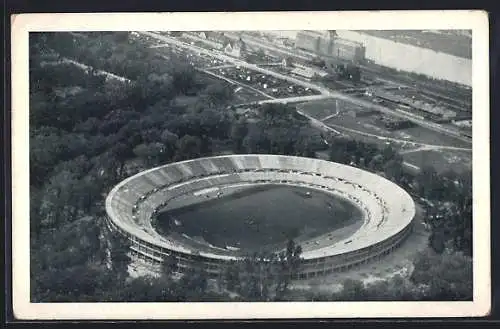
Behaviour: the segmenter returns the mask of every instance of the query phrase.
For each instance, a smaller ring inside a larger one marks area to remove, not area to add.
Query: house
[[[293,62],[292,59],[293,58],[288,57],[284,57],[286,58],[283,58],[282,62],[281,62],[284,67],[292,67]]]
[[[230,42],[224,47],[224,51],[227,55],[238,58],[242,57],[243,53],[244,53],[245,47],[244,43],[240,40],[235,42]]]
[[[223,49],[226,44],[228,43],[228,39],[224,34],[223,32],[203,31],[196,33],[196,36],[217,49]]]
[[[229,39],[225,36],[223,32],[214,32],[210,31],[212,32],[205,32],[206,36],[206,37],[208,40],[222,44],[224,46],[228,43]]]

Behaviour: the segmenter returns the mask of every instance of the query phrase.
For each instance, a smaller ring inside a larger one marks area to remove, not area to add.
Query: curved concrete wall
[[[159,263],[165,255],[172,255],[178,259],[180,268],[188,267],[197,262],[206,263],[208,272],[216,275],[227,266],[229,260],[239,259],[229,251],[205,250],[194,249],[177,241],[168,240],[158,234],[151,226],[151,217],[154,212],[180,197],[194,197],[193,192],[219,185],[242,183],[256,184],[265,183],[277,183],[308,186],[341,196],[349,200],[360,208],[364,215],[364,222],[360,229],[348,238],[318,249],[304,250],[300,279],[336,271],[341,271],[377,258],[395,249],[410,232],[415,211],[415,205],[409,195],[402,189],[388,180],[371,173],[349,166],[317,159],[274,155],[236,155],[197,159],[170,164],[144,171],[121,182],[111,191],[106,200],[106,210],[108,214],[108,225],[128,237],[132,243],[132,251],[140,258]]]

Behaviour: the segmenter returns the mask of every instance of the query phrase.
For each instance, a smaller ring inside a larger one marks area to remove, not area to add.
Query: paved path
[[[319,119],[323,122],[334,117],[338,116],[340,113],[341,112],[337,109],[336,108],[336,112],[330,115],[323,117],[325,118]]]
[[[343,126],[331,124],[327,125],[322,122],[330,117],[337,115],[338,113],[333,114],[321,120],[319,120],[301,111],[297,111],[302,115],[308,118],[313,124],[315,126],[323,130],[330,131],[340,135],[344,134],[337,129],[353,133],[388,141],[408,144],[420,147],[417,149],[404,151],[400,152],[403,154],[427,150],[438,150],[440,149],[466,151],[472,151],[472,148],[465,148],[439,145],[435,145],[416,142],[372,134],[357,130],[343,127]],[[239,82],[235,81],[206,70],[200,70],[206,73],[227,81],[250,89],[270,99],[257,102],[258,104],[273,103],[283,103],[281,104],[296,103],[333,98],[337,98],[329,95],[321,95],[301,96],[277,99],[257,89]],[[129,82],[132,80],[101,70],[97,70],[98,73],[104,75],[108,78],[115,79],[124,82]],[[64,57],[59,63],[70,63],[84,69],[92,69],[92,67]]]
[[[455,137],[467,142],[471,141],[461,136],[459,132],[442,126],[438,124],[414,117],[403,111],[393,110],[372,102],[340,93],[312,83],[257,66],[229,56],[219,51],[210,51],[206,49],[188,44],[173,38],[149,32],[140,32],[144,35],[185,48],[230,62],[283,80],[315,90],[324,95],[350,102],[356,105],[377,110],[381,112],[413,122],[419,125],[438,132]]]
[[[311,83],[286,75],[264,68],[262,68],[255,64],[251,64],[236,58],[227,55],[222,52],[218,51],[211,51],[197,46],[191,45],[173,38],[149,32],[140,32],[141,34],[158,39],[158,40],[177,45],[177,46],[189,49],[196,52],[205,54],[210,56],[215,57],[228,62],[231,62],[237,65],[281,79],[296,84],[316,90],[326,95],[330,95],[330,91],[327,88],[321,87]]]
[[[470,152],[473,150],[470,148],[457,147],[442,145],[429,144],[402,139],[401,139],[373,134],[345,127],[338,125],[333,124],[329,124],[329,125],[338,129],[342,130],[356,134],[374,138],[381,140],[390,141],[394,142],[399,143],[409,144],[413,146],[417,146],[421,148],[425,148],[427,150],[437,150],[441,149],[443,150],[466,151]],[[411,152],[406,152],[409,153]]]
[[[238,65],[232,64],[228,65],[221,65],[209,67],[206,68],[206,70],[213,70],[218,69],[233,68],[237,66]]]
[[[422,146],[414,149],[406,150],[404,150],[399,152],[401,155],[406,154],[418,152],[422,151],[435,150],[436,150],[436,147],[426,146]]]
[[[205,68],[208,70],[220,69],[229,68],[233,68],[239,66],[235,64],[227,64],[225,65],[221,65],[209,67]],[[278,66],[282,66],[282,64],[280,63],[256,63],[255,65],[259,66],[260,67],[269,67]]]
[[[96,69],[92,67],[68,58],[63,58],[59,59],[61,60],[50,62],[43,62],[42,65],[58,65],[66,63],[68,64],[72,64],[82,69],[87,70],[95,70],[98,74],[106,76],[107,77],[105,78],[118,80],[122,82],[130,82],[132,81],[124,77],[102,70]]]
[[[276,99],[276,98],[257,89],[253,87],[248,85],[231,79],[215,73],[211,72],[207,70],[200,69],[199,71],[200,71],[218,78],[226,81],[230,83],[238,85],[242,87],[247,88],[251,90],[264,96],[264,97],[272,99]]]
[[[258,104],[276,103],[285,104],[298,103],[312,101],[328,99],[334,98],[332,96],[326,95],[309,95],[307,96],[299,96],[283,98],[278,98],[270,100],[263,100],[255,102]]]

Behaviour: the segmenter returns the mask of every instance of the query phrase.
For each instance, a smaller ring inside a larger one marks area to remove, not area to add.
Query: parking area
[[[226,67],[210,69],[211,72],[221,76],[249,86],[276,98],[280,98],[304,96],[319,95],[320,93],[314,90],[300,86],[291,83],[266,74],[254,71],[250,69],[238,66],[233,66],[229,67]]]

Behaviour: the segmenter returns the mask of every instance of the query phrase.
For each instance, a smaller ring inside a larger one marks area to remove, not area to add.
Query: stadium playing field
[[[225,189],[221,198],[211,198],[207,201],[161,212],[158,218],[158,225],[161,231],[191,240],[195,244],[248,252],[261,251],[271,251],[284,247],[288,239],[293,238],[299,243],[306,241],[335,230],[355,224],[361,223],[362,216],[361,211],[349,202],[326,193],[316,190],[295,186],[272,184],[264,185],[239,187],[233,190]],[[342,238],[335,234],[336,239]]]

